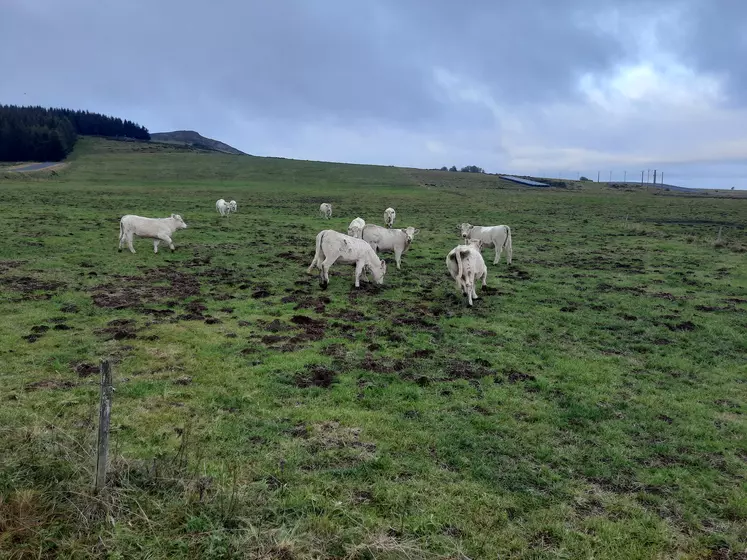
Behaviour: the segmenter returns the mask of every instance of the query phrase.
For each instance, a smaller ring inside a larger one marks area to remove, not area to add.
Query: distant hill
[[[156,142],[188,145],[203,149],[237,155],[248,155],[243,152],[224,143],[216,140],[204,137],[195,131],[175,131],[171,132],[151,133],[151,141]]]

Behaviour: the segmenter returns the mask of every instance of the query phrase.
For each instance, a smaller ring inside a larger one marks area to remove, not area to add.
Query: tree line
[[[444,166],[439,169],[442,171],[458,172],[479,173],[485,173],[484,169],[474,165],[469,166],[465,166],[458,170],[456,166],[452,166],[450,169]]]
[[[124,137],[143,140],[150,140],[148,129],[131,121],[87,111],[77,111],[59,108],[27,107],[8,105],[0,105],[0,161],[59,161],[65,158],[73,148],[79,135],[88,136]]]

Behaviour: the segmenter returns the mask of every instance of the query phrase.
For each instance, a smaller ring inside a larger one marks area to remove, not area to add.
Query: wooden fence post
[[[109,440],[109,431],[113,391],[111,367],[109,360],[103,360],[100,365],[101,381],[99,420],[97,444],[95,483],[95,489],[98,494],[106,485],[107,464]]]

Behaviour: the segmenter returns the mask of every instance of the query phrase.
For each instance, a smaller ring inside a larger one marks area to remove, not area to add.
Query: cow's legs
[[[328,256],[321,264],[320,283],[325,289],[329,281],[329,270],[332,265],[337,261],[337,257],[332,256]]]
[[[364,272],[365,265],[363,260],[360,260],[356,262],[355,276],[355,286],[356,288],[360,287],[360,277],[362,272]]]
[[[495,245],[495,258],[493,264],[498,264],[502,250],[502,245],[501,245],[497,243]]]
[[[153,242],[154,248],[154,253],[156,253],[158,252],[158,248],[160,241],[159,239],[155,239]]]
[[[398,270],[401,268],[400,265],[402,253],[402,251],[396,250],[395,249],[395,254],[396,266]]]
[[[158,240],[168,244],[168,245],[172,252],[175,251],[175,247],[170,236],[164,233],[160,233],[162,234],[158,234]]]
[[[129,249],[133,254],[136,253],[136,252],[133,246],[133,236],[134,235],[130,234],[126,237],[127,244]]]

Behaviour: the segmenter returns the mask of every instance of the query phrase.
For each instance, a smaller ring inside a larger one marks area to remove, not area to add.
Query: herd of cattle
[[[320,285],[326,289],[329,281],[329,268],[336,263],[355,265],[355,286],[359,288],[361,275],[368,282],[367,270],[370,270],[376,283],[382,284],[387,268],[385,261],[377,256],[379,252],[393,253],[397,268],[401,268],[401,257],[409,248],[419,230],[410,226],[404,229],[393,229],[396,213],[392,207],[385,209],[384,217],[385,227],[366,223],[364,219],[357,217],[351,221],[346,234],[330,229],[321,230],[317,235],[315,255],[306,273],[311,273],[315,267],[320,271]],[[458,227],[464,243],[456,246],[447,254],[446,264],[451,277],[456,281],[457,289],[466,296],[469,305],[473,306],[473,300],[478,298],[475,288],[477,280],[486,286],[487,268],[481,253],[482,248],[495,248],[494,264],[498,264],[501,253],[505,248],[508,265],[512,263],[512,248],[511,231],[508,225],[486,226],[476,226],[462,222]],[[157,253],[160,242],[167,243],[171,250],[175,250],[171,237],[176,230],[188,228],[181,215],[173,214],[167,218],[149,218],[133,215],[124,215],[120,221],[119,252],[126,241],[130,251],[134,253],[133,236],[153,239],[154,252]],[[216,203],[216,209],[223,218],[237,211],[237,201],[220,199]],[[332,214],[332,204],[322,203],[319,209],[322,218],[330,219]]]

